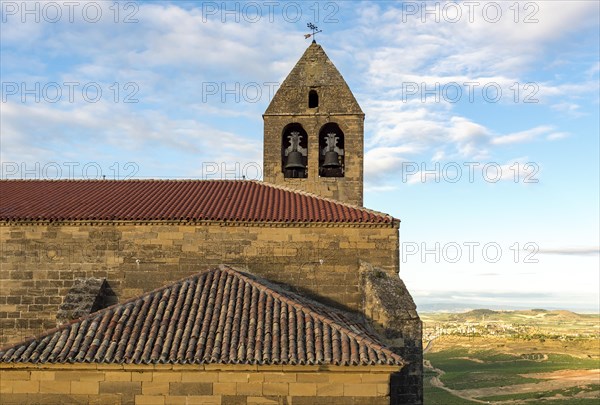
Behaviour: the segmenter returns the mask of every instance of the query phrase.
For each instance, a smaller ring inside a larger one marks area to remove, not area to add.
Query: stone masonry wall
[[[360,310],[362,297],[359,285],[359,260],[364,259],[385,270],[391,277],[398,275],[398,226],[307,225],[261,226],[246,224],[204,223],[196,224],[158,223],[138,224],[121,222],[102,224],[79,223],[63,224],[5,224],[0,227],[1,246],[0,267],[0,345],[17,342],[56,326],[59,308],[72,287],[84,278],[104,278],[120,302],[219,264],[228,264],[275,282],[291,285],[300,292],[319,296],[322,302],[352,310]]]
[[[417,313],[415,304],[403,281],[398,276],[391,276],[386,272],[371,265],[363,262],[360,267],[361,281],[361,286],[363,293],[363,312],[386,344],[408,363],[403,369],[392,377],[391,394],[393,404],[423,404],[423,370],[422,323]]]
[[[388,366],[347,367],[303,366],[258,366],[192,365],[173,366],[167,365],[105,365],[83,364],[57,365],[11,365],[1,364],[0,369],[0,397],[3,405],[42,404],[46,405],[81,404],[131,404],[148,405],[191,404],[242,405],[250,404],[327,405],[386,405],[390,403],[390,374],[398,369]]]

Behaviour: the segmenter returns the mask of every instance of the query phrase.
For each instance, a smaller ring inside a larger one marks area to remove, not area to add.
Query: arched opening
[[[317,90],[311,90],[309,91],[308,104],[309,108],[316,108],[319,106],[319,102],[318,93],[315,91]]]
[[[281,154],[282,170],[285,178],[306,178],[308,174],[308,135],[300,123],[289,123],[284,129],[282,133],[282,141]]]
[[[344,140],[344,135],[342,131],[336,123],[326,123],[321,129],[319,133],[319,175],[322,177],[344,177],[345,165]]]

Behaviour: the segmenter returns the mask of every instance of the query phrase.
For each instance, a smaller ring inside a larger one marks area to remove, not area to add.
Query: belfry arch
[[[301,123],[290,123],[283,128],[281,139],[281,167],[285,178],[306,178],[308,174],[308,136]]]
[[[338,124],[333,122],[323,125],[319,132],[319,177],[344,177],[345,162],[344,141],[344,134]]]

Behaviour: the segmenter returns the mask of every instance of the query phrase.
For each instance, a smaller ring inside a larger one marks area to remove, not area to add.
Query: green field
[[[563,397],[572,397],[578,394],[588,392],[592,392],[600,390],[600,384],[589,384],[591,385],[580,386],[562,389],[540,392],[536,392],[519,394],[490,396],[477,398],[481,400],[494,401],[500,401],[512,399],[534,399],[551,398],[559,395]]]
[[[431,378],[437,375],[437,374],[429,370],[425,370],[424,377],[424,403],[428,405],[429,404],[452,405],[471,404],[475,404],[476,402],[469,401],[455,396],[443,389],[432,386],[430,382]]]
[[[564,354],[548,353],[540,360],[530,360],[527,355],[518,355],[491,350],[479,350],[477,346],[478,340],[468,339],[471,348],[448,348],[426,354],[425,358],[434,369],[425,369],[425,394],[426,404],[449,404],[476,403],[457,396],[455,392],[461,393],[467,397],[492,403],[510,400],[514,403],[529,403],[541,400],[553,402],[561,401],[575,404],[600,403],[600,374],[597,374],[596,381],[585,381],[573,386],[568,385],[563,388],[551,389],[542,389],[531,392],[515,392],[504,394],[507,389],[517,388],[522,384],[538,384],[543,380],[526,376],[535,373],[545,373],[582,370],[592,370],[600,368],[599,359],[576,357]],[[445,388],[451,389],[452,393],[431,384],[431,378],[437,376]],[[476,395],[475,389],[487,389],[487,394]],[[538,344],[539,348],[543,350],[543,344]],[[590,396],[594,398],[585,398],[581,396]],[[490,389],[494,393],[490,396]],[[438,370],[442,370],[441,376]]]
[[[470,352],[466,349],[451,349],[426,355],[426,359],[430,360],[433,366],[442,370],[446,373],[441,379],[447,387],[457,390],[490,387],[501,387],[507,385],[530,383],[536,383],[536,379],[521,377],[521,374],[550,372],[560,370],[593,369],[599,367],[598,360],[576,358],[566,355],[548,354],[548,360],[542,361],[527,360],[516,356],[489,351],[480,351]],[[469,357],[484,362],[480,363],[470,360],[460,359],[460,357]]]

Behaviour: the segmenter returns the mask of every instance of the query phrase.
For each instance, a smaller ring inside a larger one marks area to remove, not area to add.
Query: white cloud
[[[594,2],[547,1],[543,2],[520,2],[518,15],[514,9],[514,3],[480,2],[473,12],[463,3],[459,3],[461,18],[456,22],[451,22],[454,16],[444,10],[441,3],[410,3],[417,8],[416,12],[410,12],[406,5],[393,8],[364,2],[359,9],[364,18],[360,19],[360,32],[368,37],[381,38],[386,45],[372,49],[369,56],[371,74],[376,83],[391,83],[398,71],[419,74],[452,75],[466,73],[472,77],[490,75],[507,75],[517,77],[541,56],[549,45],[566,37],[574,31],[597,24],[598,4]],[[490,6],[500,5],[502,9],[499,20],[493,23],[495,8]],[[437,16],[425,13],[426,9],[433,10],[436,6],[441,8]],[[524,22],[528,16],[538,22]]]
[[[408,145],[417,147],[420,160],[443,161],[461,160],[492,161],[505,147],[537,141],[556,141],[569,136],[554,125],[534,122],[522,129],[506,133],[483,122],[471,112],[456,114],[457,107],[443,91],[457,84],[462,92],[459,100],[464,102],[473,95],[475,105],[510,106],[529,108],[543,103],[572,117],[580,116],[580,102],[597,90],[596,65],[587,69],[590,73],[584,80],[578,81],[571,76],[555,76],[552,80],[534,81],[531,69],[538,69],[541,61],[554,58],[550,63],[566,63],[560,54],[554,52],[554,47],[571,38],[571,34],[596,26],[598,5],[585,2],[521,2],[518,17],[512,3],[492,2],[490,13],[497,3],[502,5],[502,17],[498,23],[490,23],[480,14],[486,3],[482,2],[473,22],[469,22],[466,14],[458,23],[451,23],[443,19],[436,23],[430,14],[423,17],[419,14],[424,3],[410,3],[417,6],[417,16],[406,15],[407,6],[394,6],[364,2],[359,5],[358,36],[352,35],[352,42],[365,42],[365,38],[379,38],[375,46],[367,47],[355,57],[365,69],[363,93],[359,98],[364,99],[363,108],[367,115],[367,128],[372,128],[366,143],[368,151],[365,159],[367,179],[381,185],[384,170],[399,169],[406,157],[384,150]],[[501,89],[502,97],[497,101],[488,99],[481,91],[485,85]],[[538,23],[524,23],[525,16],[537,18]],[[378,156],[379,161],[375,164],[373,156]],[[429,3],[429,11],[435,6]]]
[[[571,102],[561,102],[563,103],[558,103],[551,106],[551,108],[557,111],[566,113],[571,116],[574,117],[578,117],[584,115],[581,111],[580,113],[581,106],[575,103]]]
[[[595,62],[586,72],[586,74],[590,77],[597,76],[600,71],[600,62]]]
[[[178,166],[178,175],[199,175],[202,162],[260,162],[262,149],[258,140],[221,130],[194,120],[178,120],[156,111],[132,111],[122,106],[115,106],[110,103],[101,103],[89,105],[74,105],[67,109],[58,109],[54,106],[40,105],[32,106],[5,102],[3,106],[2,162],[28,162],[69,161],[121,160],[143,162],[144,176],[162,176],[165,161],[155,159],[161,155],[157,150],[163,150],[176,155],[175,162],[181,164],[186,161],[189,166]]]
[[[540,126],[527,130],[518,132],[500,136],[494,137],[491,141],[492,144],[498,145],[502,145],[518,143],[524,142],[531,141],[544,135],[547,135],[554,130],[552,126]]]
[[[600,247],[596,246],[597,247],[561,247],[547,248],[543,248],[538,251],[539,254],[558,255],[569,255],[586,256],[591,255],[596,256],[600,255]]]
[[[549,134],[546,139],[553,141],[554,140],[558,140],[563,139],[569,136],[570,136],[570,134],[566,132],[555,132],[550,134]]]
[[[389,173],[403,174],[403,166],[408,162],[417,163],[418,167],[428,161],[444,163],[474,161],[485,164],[498,159],[494,157],[503,147],[541,140],[552,141],[567,137],[568,133],[557,131],[552,125],[542,125],[521,131],[505,134],[498,134],[485,126],[462,116],[456,115],[441,106],[435,106],[435,109],[428,109],[421,103],[415,100],[404,102],[396,100],[380,100],[369,100],[364,109],[372,122],[373,133],[366,141],[367,150],[365,156],[365,179],[369,186],[383,186],[389,181],[392,185],[397,179]],[[527,158],[511,160],[500,167],[502,171],[500,180],[512,180],[512,170],[525,175],[533,170],[528,164]],[[407,184],[421,183],[421,172],[417,171],[414,175],[408,177]],[[434,179],[426,176],[426,181]]]
[[[90,125],[97,129],[108,119],[112,124],[110,128],[98,132],[104,141],[130,149],[149,140],[156,140],[177,149],[205,150],[202,142],[193,138],[195,133],[215,133],[215,123],[230,118],[259,121],[262,104],[200,103],[202,82],[209,80],[231,85],[231,81],[271,81],[283,78],[298,57],[297,50],[305,46],[296,26],[280,19],[274,23],[222,22],[220,15],[205,20],[200,9],[176,4],[140,3],[136,17],[140,22],[133,24],[114,24],[110,18],[93,25],[80,20],[72,24],[15,24],[16,19],[3,26],[3,47],[23,46],[20,31],[37,38],[37,42],[26,42],[26,50],[34,50],[40,61],[45,56],[70,58],[77,63],[66,63],[57,72],[36,68],[36,80],[95,81],[107,86],[117,81],[121,86],[128,81],[137,82],[143,111],[141,105],[127,109],[121,105],[83,106],[72,108],[56,105],[47,108],[26,110],[30,120],[39,120],[54,129],[53,139],[67,141],[76,130],[64,131],[66,125],[87,132]],[[526,140],[535,128],[495,138],[492,130],[471,117],[453,113],[454,106],[449,103],[422,103],[419,99],[402,100],[402,90],[397,84],[408,81],[430,85],[475,80],[482,83],[496,82],[505,87],[511,85],[523,71],[524,62],[535,60],[546,45],[589,23],[590,4],[541,5],[538,24],[516,24],[508,17],[493,25],[478,17],[472,24],[465,18],[455,24],[444,22],[422,22],[417,18],[402,15],[402,7],[365,2],[358,5],[358,25],[349,32],[333,32],[343,49],[354,49],[369,38],[380,38],[379,45],[365,44],[353,60],[367,70],[361,76],[369,85],[364,96],[368,122],[372,135],[367,139],[366,174],[372,178],[383,167],[396,167],[403,158],[402,148],[409,148],[415,153],[430,153],[436,160],[457,158],[482,159],[491,155],[493,146]],[[582,92],[579,83],[544,86],[546,96]],[[32,139],[35,132],[26,122],[7,122]],[[560,9],[562,16],[581,21],[577,27],[565,27],[564,18],[556,18],[554,12]],[[6,74],[14,78],[22,70],[13,69]],[[548,139],[559,139],[562,135],[558,133],[546,135]],[[105,15],[112,16],[107,4],[103,4]],[[168,118],[170,110],[177,112],[178,118]],[[171,134],[169,141],[160,139],[165,133]],[[231,142],[230,150],[237,150],[236,142]],[[509,13],[506,4],[502,13]]]
[[[367,184],[371,187],[380,187],[379,190],[388,187],[376,184],[384,180],[398,180],[396,179],[390,179],[390,173],[395,173],[399,176],[402,171],[402,163],[407,161],[406,155],[413,155],[419,151],[418,147],[407,145],[406,146],[390,147],[380,147],[371,149],[365,153],[365,166],[364,173]]]

